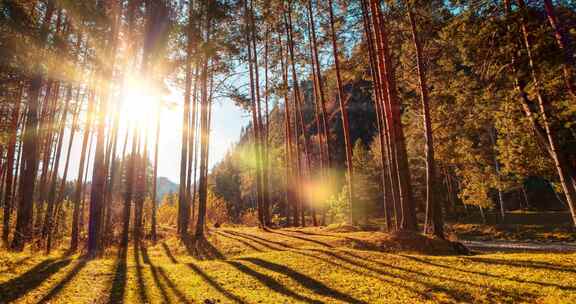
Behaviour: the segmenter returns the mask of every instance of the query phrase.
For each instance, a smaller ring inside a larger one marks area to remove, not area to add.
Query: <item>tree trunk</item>
[[[191,213],[191,220],[194,221],[195,185],[194,185],[196,178],[196,167],[197,163],[195,158],[197,153],[197,116],[198,84],[198,75],[199,71],[198,62],[196,59],[194,77],[194,87],[192,91],[192,96],[191,105],[192,109],[190,115],[192,116],[189,120],[190,125],[189,126],[188,155],[187,180],[186,189],[187,201],[189,204],[187,207],[186,214]]]
[[[34,221],[34,227],[33,234],[36,234],[41,228],[43,222],[44,208],[46,204],[47,194],[47,184],[49,172],[53,139],[53,130],[54,126],[51,119],[55,111],[58,93],[54,94],[54,91],[58,91],[59,85],[58,81],[48,80],[47,83],[43,101],[41,106],[42,108],[39,119],[39,129],[38,134],[40,145],[39,155],[41,158],[41,170],[36,203],[37,207],[36,217]],[[53,98],[52,96],[57,96]]]
[[[26,125],[23,137],[20,185],[19,189],[20,193],[15,232],[11,247],[17,251],[22,251],[24,247],[32,238],[33,203],[36,175],[38,164],[37,155],[38,139],[38,115],[40,91],[42,86],[43,76],[38,66],[36,74],[31,78],[28,96],[28,108]],[[48,35],[50,23],[54,12],[54,1],[48,1],[45,15],[41,26],[39,43],[42,48],[46,42]]]
[[[88,104],[87,115],[85,124],[81,151],[79,164],[78,175],[76,183],[75,190],[73,197],[73,211],[71,233],[71,238],[70,251],[73,252],[77,251],[79,241],[80,219],[81,214],[80,211],[80,205],[82,200],[85,165],[89,161],[90,153],[87,153],[88,145],[91,134],[94,106],[94,93],[90,91],[88,98]]]
[[[270,152],[269,131],[269,79],[268,74],[269,64],[268,60],[269,54],[269,30],[267,27],[265,35],[264,58],[265,93],[264,91],[265,99],[265,127],[263,131],[265,133],[263,137],[263,175],[262,179],[263,191],[263,209],[264,225],[268,227],[271,225],[270,207],[270,198],[269,175],[270,171],[269,164]]]
[[[279,33],[278,41],[280,53],[280,57],[282,78],[282,83],[284,95],[284,115],[285,137],[285,159],[286,169],[285,167],[286,175],[286,203],[284,207],[286,219],[286,225],[291,226],[290,217],[290,206],[295,204],[296,200],[293,194],[293,172],[292,164],[293,160],[292,153],[292,138],[291,117],[288,93],[289,88],[288,81],[288,66],[286,61],[285,63],[285,55],[281,36]],[[284,13],[285,24],[287,27],[286,15]]]
[[[133,196],[135,180],[136,170],[136,166],[137,158],[136,153],[138,141],[136,127],[135,127],[133,132],[132,139],[131,152],[127,160],[125,152],[123,158],[123,163],[125,167],[126,173],[126,180],[124,197],[123,220],[123,226],[121,242],[121,248],[127,248],[129,240],[130,221],[131,213],[131,208]],[[126,130],[129,132],[129,129]]]
[[[208,61],[207,54],[205,54],[201,76],[201,101],[200,106],[201,110],[200,117],[200,137],[200,169],[199,188],[198,193],[199,197],[198,212],[195,236],[198,238],[203,238],[207,203],[207,190],[208,184],[207,177],[204,172],[207,172],[208,158],[209,115],[208,106],[209,99],[208,92]],[[210,8],[212,0],[205,4],[206,8],[206,20],[205,31],[206,36],[205,40],[208,44],[210,40],[211,22]]]
[[[264,225],[263,206],[262,179],[261,125],[259,105],[260,104],[258,68],[255,30],[252,1],[249,8],[248,0],[244,0],[246,19],[247,32],[246,35],[247,51],[249,70],[250,92],[251,103],[250,105],[252,116],[252,124],[253,136],[256,164],[255,172],[256,178],[256,189],[257,211],[259,223],[262,227]]]
[[[381,177],[383,196],[383,210],[386,221],[386,225],[387,231],[391,231],[392,227],[391,216],[389,210],[392,208],[389,208],[392,198],[391,193],[391,186],[389,177],[387,174],[388,162],[385,137],[386,135],[384,125],[384,112],[381,106],[384,104],[382,90],[382,84],[377,70],[376,55],[372,30],[368,13],[368,8],[366,0],[362,0],[363,22],[368,47],[371,73],[373,80],[373,95],[374,103],[377,115],[377,124],[379,135],[380,162],[382,166],[381,171]]]
[[[294,181],[294,187],[296,190],[296,199],[293,204],[293,208],[292,212],[293,218],[293,226],[300,226],[299,209],[302,208],[302,174],[301,163],[299,134],[298,121],[297,117],[294,118],[295,137],[296,147],[295,146],[296,154],[296,169],[297,173],[296,180]],[[290,64],[292,68],[292,78],[294,89],[292,93],[294,98],[294,112],[297,116],[297,105],[299,96],[298,81],[295,67],[294,44],[292,37],[292,20],[291,16],[292,12],[292,8],[289,3],[287,11],[285,14],[285,19],[287,42],[287,49],[289,52]]]
[[[6,175],[4,193],[3,227],[2,234],[2,241],[5,247],[8,247],[10,228],[10,220],[14,203],[13,200],[14,199],[12,190],[15,179],[16,173],[14,173],[15,154],[17,141],[18,129],[18,123],[20,116],[20,109],[23,96],[24,84],[19,84],[19,93],[15,100],[12,112],[10,134],[6,158],[7,165],[6,166]]]
[[[417,61],[417,68],[423,114],[423,121],[425,136],[426,179],[426,191],[427,195],[426,208],[426,219],[425,232],[427,232],[428,224],[431,224],[433,234],[442,239],[444,238],[442,208],[438,200],[437,191],[439,184],[436,177],[436,166],[434,156],[434,149],[432,129],[430,113],[430,105],[426,74],[426,70],[424,66],[421,43],[420,43],[414,14],[411,7],[407,9],[408,11],[412,34],[413,41],[416,53]]]
[[[118,43],[119,25],[117,14],[121,13],[113,7],[113,3],[109,3],[110,9],[112,13],[111,20],[115,20],[112,25],[111,35],[108,40],[110,45],[105,49],[109,59],[111,57],[111,63],[105,64],[101,67],[104,83],[102,86],[102,96],[99,107],[98,116],[98,122],[94,161],[93,177],[91,186],[90,205],[88,235],[88,257],[95,257],[101,254],[102,246],[101,238],[103,227],[102,221],[105,201],[106,181],[108,175],[108,171],[105,160],[105,149],[106,143],[105,139],[106,125],[106,119],[108,114],[109,92],[112,80],[115,61],[116,48]]]
[[[415,231],[417,227],[416,219],[416,215],[412,191],[405,139],[401,118],[400,104],[397,94],[394,66],[391,59],[388,43],[388,36],[385,27],[384,18],[376,0],[371,0],[371,4],[372,8],[375,27],[378,31],[377,35],[381,49],[379,50],[381,73],[381,77],[386,83],[387,103],[386,107],[388,123],[387,126],[390,131],[390,146],[393,147],[392,152],[394,156],[395,178],[398,182],[398,188],[399,198],[394,202],[399,203],[399,210],[401,218],[398,229]]]
[[[136,182],[135,209],[134,224],[133,235],[134,239],[133,239],[135,248],[140,245],[143,235],[143,221],[144,205],[146,197],[147,162],[148,156],[148,133],[146,129],[139,137],[144,136],[144,142],[141,147],[139,140],[138,145],[138,149],[136,165]]]
[[[532,53],[532,46],[530,41],[529,32],[523,16],[520,22],[524,45],[527,53],[530,71],[536,90],[536,94],[538,102],[540,115],[552,157],[562,186],[565,194],[572,218],[574,227],[576,227],[576,190],[574,180],[573,172],[570,172],[570,165],[567,159],[557,141],[556,135],[551,125],[550,116],[551,105],[549,100],[546,98],[541,90],[541,85],[537,73]],[[517,0],[520,9],[525,13],[526,11],[526,6],[523,0]]]
[[[42,233],[42,239],[47,240],[46,247],[46,253],[49,254],[51,249],[51,238],[50,233],[54,224],[53,222],[56,200],[58,180],[58,172],[61,156],[61,152],[64,139],[64,134],[66,122],[66,119],[70,101],[72,97],[72,86],[69,84],[67,94],[60,123],[60,128],[58,136],[58,140],[53,168],[53,169],[48,197],[47,210],[45,214],[44,223]]]
[[[188,163],[188,141],[190,140],[189,133],[189,124],[191,99],[192,77],[192,59],[195,41],[194,40],[194,29],[192,19],[194,18],[193,13],[193,5],[190,1],[188,15],[187,44],[186,67],[185,65],[186,74],[186,78],[184,98],[183,123],[181,151],[180,170],[179,200],[178,203],[178,231],[179,235],[184,236],[187,234],[189,214],[188,213],[186,188],[187,182],[187,166],[191,164]]]
[[[352,144],[350,135],[348,111],[346,107],[346,102],[344,99],[344,94],[340,66],[337,38],[335,27],[335,22],[333,10],[333,0],[328,0],[330,20],[331,37],[334,61],[338,91],[338,97],[343,127],[344,143],[345,144],[346,158],[348,193],[348,208],[350,209],[349,220],[351,224],[355,225],[357,221],[354,214],[353,207],[353,202],[355,198],[354,185],[354,175],[352,161]]]
[[[494,170],[498,181],[500,184],[501,180],[500,165],[498,160],[497,153],[496,141],[497,131],[494,127],[492,127],[488,130],[493,148],[493,152]],[[497,189],[498,195],[498,200],[499,204],[500,216],[503,223],[506,217],[505,210],[505,205],[502,192],[499,184]]]
[[[375,44],[374,50],[376,55],[374,60],[377,68],[377,77],[380,81],[381,104],[380,106],[382,121],[382,127],[384,132],[380,135],[381,140],[387,148],[386,154],[388,179],[391,191],[391,200],[394,213],[394,226],[396,230],[400,228],[401,209],[400,204],[400,189],[397,170],[397,158],[395,134],[393,130],[394,125],[390,108],[390,94],[387,76],[386,63],[383,56],[385,47],[382,40],[384,27],[380,25],[380,21],[377,15],[378,9],[374,1],[370,1],[371,18],[374,30],[373,37],[373,41]]]
[[[566,32],[566,30],[557,18],[555,13],[553,4],[551,0],[544,0],[544,5],[548,20],[554,32],[554,35],[556,42],[564,57],[564,61],[562,64],[563,74],[566,87],[572,98],[576,98],[576,90],[574,82],[574,73],[575,63],[573,55],[573,47],[572,42],[569,36]]]
[[[316,30],[316,26],[314,18],[314,12],[312,6],[312,0],[307,1],[308,7],[308,13],[310,21],[310,29],[312,41],[313,55],[313,62],[315,62],[314,70],[316,85],[318,89],[319,98],[321,109],[322,128],[324,140],[326,157],[326,165],[329,169],[331,167],[330,142],[328,125],[327,118],[328,117],[327,113],[323,81],[321,71],[321,64],[319,60],[317,43]]]
[[[153,172],[152,200],[151,231],[151,237],[153,242],[157,242],[157,225],[156,221],[157,203],[157,189],[158,167],[159,140],[160,138],[160,119],[161,107],[159,104],[157,112],[158,111],[156,118],[156,133],[154,153],[154,163]]]

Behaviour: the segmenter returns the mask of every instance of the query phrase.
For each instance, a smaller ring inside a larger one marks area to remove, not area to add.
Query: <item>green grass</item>
[[[127,253],[112,252],[102,259],[88,261],[76,256],[67,258],[56,254],[49,257],[29,254],[0,253],[0,303],[15,301],[19,303],[146,303],[346,303],[576,303],[576,254],[539,254],[515,253],[468,256],[428,256],[415,254],[387,253],[350,249],[357,239],[368,240],[379,234],[362,232],[344,233],[330,233],[317,228],[282,230],[267,232],[251,228],[223,228],[212,234],[207,242],[183,245],[174,238],[154,245],[148,244],[137,249],[131,246]]]

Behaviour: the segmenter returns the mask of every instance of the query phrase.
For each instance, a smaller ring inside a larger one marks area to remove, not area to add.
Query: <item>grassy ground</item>
[[[482,223],[481,218],[477,215],[459,218],[457,222],[451,225],[451,231],[459,237],[464,239],[487,240],[511,240],[526,241],[549,242],[576,242],[576,234],[572,228],[570,214],[567,212],[542,212],[516,211],[506,213],[506,220],[503,222],[499,221],[497,214],[490,214],[488,223]]]
[[[122,252],[111,253],[102,259],[88,261],[79,257],[45,256],[26,254],[0,253],[0,303],[15,301],[21,303],[188,303],[415,303],[576,303],[576,254],[532,254],[524,253],[490,254],[471,256],[429,256],[414,254],[387,253],[351,249],[358,239],[366,240],[374,236],[365,232],[345,233],[330,233],[317,228],[290,230],[261,231],[254,228],[222,228],[212,233],[207,242],[198,242],[184,246],[174,238],[154,245],[148,244]]]

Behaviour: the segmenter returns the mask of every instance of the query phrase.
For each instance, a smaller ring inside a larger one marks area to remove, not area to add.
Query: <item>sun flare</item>
[[[155,118],[155,114],[159,109],[159,105],[162,97],[151,87],[146,85],[145,81],[135,78],[130,78],[128,81],[123,93],[122,99],[121,114],[130,124],[134,124],[138,127],[146,127],[150,125],[151,120]]]

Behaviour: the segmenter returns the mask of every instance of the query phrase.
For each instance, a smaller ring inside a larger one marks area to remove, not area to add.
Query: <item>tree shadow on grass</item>
[[[205,260],[224,259],[224,255],[214,246],[211,243],[206,237],[195,238],[188,235],[180,237],[187,250],[188,254],[200,260]]]
[[[549,287],[555,287],[564,290],[575,291],[576,287],[560,285],[558,284],[527,280],[522,279],[518,278],[512,278],[500,275],[497,275],[486,272],[482,272],[464,269],[460,268],[431,262],[424,259],[406,255],[398,255],[405,258],[418,262],[432,266],[458,271],[464,273],[473,274],[483,276],[491,277],[491,278],[507,280],[516,282],[520,283],[533,284]],[[474,260],[472,260],[478,262],[480,261]]]
[[[118,252],[118,256],[117,261],[115,267],[115,271],[114,276],[110,290],[109,299],[108,299],[110,303],[122,303],[124,298],[127,276],[127,252],[126,248],[120,248]]]
[[[346,237],[335,235],[326,234],[309,232],[310,231],[292,230],[288,230],[288,231],[296,233],[301,234],[312,236],[317,236],[330,237],[340,239],[346,239]]]
[[[568,267],[563,267],[552,263],[546,262],[537,261],[515,260],[496,259],[492,258],[478,257],[464,257],[467,259],[472,261],[477,262],[488,264],[494,264],[498,265],[537,269],[554,271],[563,272],[576,273],[576,269]]]
[[[140,247],[142,256],[143,256],[143,260],[145,264],[149,265],[155,285],[158,287],[162,296],[164,303],[171,303],[171,301],[169,297],[165,287],[160,280],[156,267],[150,260],[147,248],[145,246],[141,245]]]
[[[198,275],[207,283],[216,290],[230,300],[234,302],[242,304],[245,303],[242,299],[225,289],[217,282],[198,267],[194,264],[188,262],[187,266]]]
[[[362,256],[357,255],[347,251],[342,251],[341,253],[362,261],[376,264],[384,268],[394,269],[407,274],[395,274],[371,267],[346,257],[322,250],[316,250],[350,263],[384,275],[392,276],[424,285],[433,290],[437,290],[444,291],[454,299],[458,301],[474,302],[473,296],[469,293],[462,290],[452,290],[445,287],[426,280],[418,279],[412,275],[417,275],[423,279],[434,278],[441,281],[451,281],[456,283],[460,286],[468,285],[478,289],[484,289],[488,288],[494,296],[513,299],[516,301],[525,301],[534,298],[535,294],[527,293],[518,294],[488,285],[483,285],[455,278],[428,273],[409,268],[404,268],[396,265],[373,260]],[[409,256],[404,256],[408,258]]]
[[[138,294],[140,302],[141,303],[148,303],[149,299],[146,290],[146,286],[143,275],[142,270],[143,267],[140,261],[140,248],[141,244],[138,243],[140,242],[135,242],[134,245],[134,258],[136,265],[136,276],[138,288]]]
[[[281,232],[269,229],[267,229],[268,232],[281,235],[287,237],[301,240],[319,245],[324,247],[333,248],[334,246],[325,242],[304,237],[300,236],[298,236],[286,233],[281,233]]]
[[[7,263],[9,266],[5,269],[1,269],[1,272],[6,273],[14,271],[16,268],[20,267],[24,263],[30,259],[31,259],[31,256],[28,256],[13,262],[9,261],[9,260],[2,263]]]
[[[363,263],[358,262],[350,258],[329,251],[318,249],[308,249],[308,250],[322,253],[336,259],[363,269],[385,276],[397,279],[406,282],[412,282],[423,286],[432,291],[437,291],[444,292],[456,301],[469,303],[475,301],[471,294],[458,290],[452,290],[445,287],[425,280],[425,278],[434,277],[444,280],[447,278],[440,277],[410,269],[403,268],[389,264],[382,263],[378,265],[408,273],[406,274],[400,274],[394,273],[366,265],[365,262],[375,263],[378,264],[378,262],[350,254],[354,258],[362,259]],[[418,279],[410,274],[417,274],[423,279]],[[420,293],[425,297],[429,297],[429,295]],[[461,283],[468,283],[464,281],[458,281]]]
[[[229,235],[234,236],[239,238],[243,238],[267,248],[271,250],[278,251],[292,249],[294,248],[290,246],[280,242],[269,240],[255,236],[250,234],[233,231],[222,231],[225,233]],[[270,245],[273,244],[274,246]]]
[[[173,264],[177,264],[179,263],[172,253],[170,249],[166,243],[165,242],[161,242],[163,243],[161,244],[163,248],[164,252],[166,255],[170,260]]]
[[[260,238],[253,239],[251,234],[236,233],[235,235],[237,235],[251,241],[271,249],[274,250],[289,250],[294,253],[309,257],[315,259],[323,261],[333,266],[341,268],[354,273],[358,275],[362,275],[372,277],[378,279],[379,281],[394,285],[401,288],[408,290],[423,297],[427,297],[427,295],[416,289],[393,281],[382,278],[380,275],[376,276],[371,274],[367,272],[363,272],[338,264],[331,260],[324,258],[318,256],[310,253],[306,253],[305,251],[315,250],[309,249],[299,249],[277,242]],[[272,246],[269,244],[274,244],[278,246],[283,246],[288,249],[280,249]],[[233,231],[226,231],[227,233],[231,233]]]
[[[310,303],[323,303],[322,301],[316,300],[310,298],[296,293],[288,289],[281,283],[273,278],[269,276],[256,271],[238,262],[231,261],[226,262],[238,270],[244,273],[257,279],[267,287],[276,292],[299,301]]]
[[[257,258],[241,258],[240,260],[246,261],[275,272],[289,276],[291,278],[306,288],[320,295],[333,298],[334,299],[348,303],[362,304],[367,303],[329,287],[323,283],[301,273],[283,265],[277,264]]]
[[[246,241],[242,239],[241,238],[226,234],[224,232],[218,231],[217,230],[216,234],[229,239],[235,240],[235,241],[240,243],[246,247],[258,252],[262,252],[264,251],[258,248]]]
[[[278,250],[279,249],[269,246],[266,242],[278,245],[282,245],[288,248],[293,249],[292,252],[309,256],[310,257],[326,261],[327,260],[310,254],[305,254],[301,251],[309,251],[322,253],[336,259],[366,270],[379,274],[378,279],[382,280],[382,275],[397,279],[403,281],[413,282],[425,286],[431,290],[444,292],[456,300],[469,302],[473,300],[473,298],[470,294],[464,293],[458,290],[450,290],[442,286],[421,280],[418,280],[409,276],[396,274],[377,269],[355,261],[351,259],[334,253],[325,249],[316,249],[314,248],[297,250],[296,248],[290,247],[281,243],[261,238],[251,239],[252,235],[238,232],[235,232],[235,235],[241,236],[252,241],[261,243],[262,245],[266,245],[270,248]],[[386,282],[411,291],[424,297],[429,297],[428,295],[415,289],[390,280],[383,280]],[[414,271],[387,264],[383,264],[382,266],[387,266],[402,271],[410,273]],[[425,273],[419,272],[419,274],[423,274],[423,277],[429,277],[430,275]],[[330,263],[340,267],[344,267],[335,263]],[[465,281],[458,281],[461,283],[469,283]],[[437,277],[441,279],[447,279],[442,277]],[[353,257],[359,258],[357,255]],[[479,285],[476,287],[483,287]],[[232,231],[226,231],[230,233]]]
[[[65,259],[59,260],[49,259],[40,263],[16,278],[10,280],[0,285],[0,303],[8,303],[16,300],[23,296],[30,291],[36,288],[53,275],[63,268],[70,264],[71,259]]]
[[[393,285],[400,288],[405,289],[418,295],[426,298],[428,296],[420,291],[416,289],[394,281],[388,279],[384,279],[381,275],[374,275],[366,271],[362,271],[336,263],[334,259],[330,259],[321,257],[310,253],[302,252],[304,249],[301,251],[295,250],[291,252],[298,254],[318,260],[326,263],[331,265],[331,266],[339,268],[355,274],[361,276],[371,277],[384,283]]]
[[[56,286],[51,289],[49,293],[42,298],[38,303],[47,303],[57,295],[61,292],[64,287],[71,282],[74,277],[85,267],[89,259],[85,257],[80,257],[78,262]]]
[[[171,280],[163,269],[162,267],[157,267],[157,270],[160,275],[164,281],[176,296],[179,299],[178,303],[192,303],[193,301],[188,300],[186,296],[179,290],[175,283]]]

